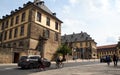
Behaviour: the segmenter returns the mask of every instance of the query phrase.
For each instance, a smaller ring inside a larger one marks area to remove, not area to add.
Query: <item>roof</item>
[[[76,34],[74,33],[70,35],[65,35],[61,37],[62,43],[69,42],[74,42],[79,41],[77,42],[84,41],[89,41],[94,40],[89,36],[91,35],[89,35],[85,32],[80,32],[82,33],[78,33]]]
[[[108,45],[98,46],[97,49],[102,49],[109,48],[113,48],[117,46],[117,44],[111,44],[113,45]]]
[[[3,16],[2,20],[3,19],[6,18],[10,16],[15,13],[16,13],[26,7],[30,5],[33,5],[41,9],[45,12],[47,13],[62,23],[64,23],[62,21],[57,18],[55,14],[51,12],[51,11],[44,3],[44,1],[41,1],[36,4],[33,2],[29,2],[31,1],[27,2],[26,4],[23,4],[23,8],[21,7],[18,8],[20,9],[15,9],[15,11],[11,11],[11,14],[9,15]]]

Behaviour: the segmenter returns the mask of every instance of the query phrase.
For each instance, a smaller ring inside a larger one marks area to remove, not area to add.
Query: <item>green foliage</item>
[[[68,53],[71,54],[72,52],[72,50],[68,47],[66,45],[62,45],[58,48],[57,52],[58,56],[59,54],[62,55],[60,54],[64,55],[67,55]]]

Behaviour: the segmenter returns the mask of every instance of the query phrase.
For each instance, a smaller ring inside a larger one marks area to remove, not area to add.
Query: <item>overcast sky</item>
[[[45,3],[52,12],[56,12],[57,13],[57,17],[64,22],[62,25],[62,35],[67,34],[72,34],[73,32],[76,33],[80,33],[81,31],[86,32],[96,41],[98,46],[101,45],[115,44],[117,43],[120,36],[120,0],[44,0],[45,2]],[[33,3],[33,0],[1,0],[0,3],[0,18],[4,15],[9,14],[11,10],[13,10],[24,4],[22,3],[25,3],[29,1],[32,1]]]

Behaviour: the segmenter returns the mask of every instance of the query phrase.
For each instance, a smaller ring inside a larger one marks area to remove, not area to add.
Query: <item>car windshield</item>
[[[27,56],[21,56],[20,60],[24,60],[27,59]]]
[[[41,58],[37,56],[33,56],[35,57],[29,57],[29,59],[36,59]]]

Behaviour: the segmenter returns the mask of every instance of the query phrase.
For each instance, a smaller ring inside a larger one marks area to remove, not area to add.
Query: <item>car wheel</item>
[[[50,63],[46,63],[46,67],[50,67]]]

